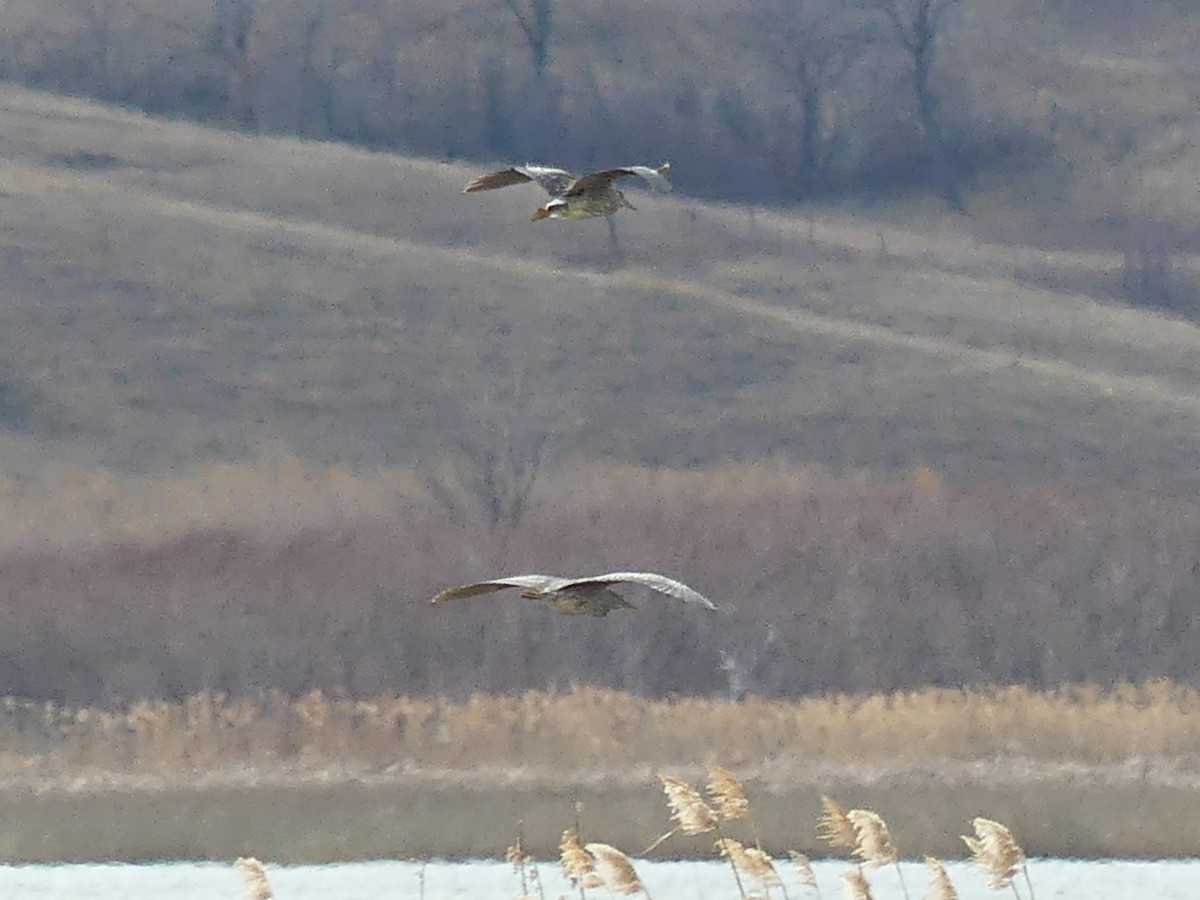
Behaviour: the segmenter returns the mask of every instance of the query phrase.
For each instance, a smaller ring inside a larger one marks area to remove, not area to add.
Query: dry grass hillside
[[[1196,487],[1193,439],[1200,416],[1200,329],[1184,321],[1129,309],[1104,299],[1105,287],[1120,280],[1120,255],[985,242],[953,223],[930,220],[921,228],[836,211],[770,212],[643,195],[619,221],[624,257],[610,257],[602,222],[529,224],[535,188],[463,197],[470,168],[292,140],[246,137],[7,87],[0,95],[0,243],[5,301],[0,309],[0,458],[10,479],[37,476],[48,461],[134,472],[184,471],[201,462],[252,460],[286,451],[315,466],[435,465],[475,432],[480,409],[511,383],[527,398],[513,416],[554,423],[561,460],[573,457],[680,466],[763,457],[905,471],[924,464],[949,479],[1150,481]]]

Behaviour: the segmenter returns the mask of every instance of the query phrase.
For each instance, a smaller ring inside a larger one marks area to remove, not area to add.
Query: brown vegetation
[[[12,301],[0,308],[0,413],[3,423],[0,691],[55,702],[120,704],[129,698],[322,690],[364,697],[387,691],[442,697],[594,683],[644,694],[785,695],[909,686],[1194,677],[1196,524],[1194,438],[1200,407],[1197,328],[1063,291],[1162,268],[1159,256],[988,243],[956,224],[915,229],[823,209],[810,218],[665,200],[630,224],[639,239],[618,271],[580,247],[577,230],[530,236],[506,212],[459,207],[463,168],[295,141],[242,137],[10,88],[0,95],[5,274]],[[470,609],[431,611],[423,601],[460,574],[500,567],[556,570],[646,567],[685,577],[723,606],[717,623],[668,616],[649,599],[624,623],[554,623],[518,602],[504,603],[496,620]],[[42,42],[43,5],[13,13],[11,66],[52,84],[64,58],[96,59],[78,35],[110,38],[110,76],[160,45],[133,39],[159,22],[115,1],[56,18],[60,41]],[[1060,65],[1080,118],[1085,70],[1122,81],[1122,110],[1172,79],[1170,65],[1113,65],[1070,49]],[[232,104],[232,67],[280,55],[270,30],[225,26],[203,83]],[[214,8],[195,6],[179,41],[193,41]],[[552,441],[559,455],[532,474],[508,464],[537,458]],[[1171,278],[1195,267],[1174,243]],[[1178,98],[1167,90],[1153,113],[1168,121]],[[359,27],[386,14],[363,8]]]
[[[590,684],[650,695],[779,696],[893,689],[901,686],[1023,683],[1051,688],[1064,683],[1172,678],[1189,684],[1194,676],[1200,508],[1196,501],[1139,489],[951,488],[925,472],[901,482],[832,477],[814,470],[724,468],[683,474],[615,469],[548,477],[522,522],[500,532],[469,526],[420,491],[396,494],[396,510],[381,519],[339,518],[314,511],[320,502],[371,490],[371,478],[297,473],[296,509],[311,509],[277,524],[188,530],[172,535],[170,525],[111,504],[95,512],[97,528],[114,527],[112,542],[14,547],[0,552],[1,684],[6,693],[73,704],[222,692],[238,698],[274,689],[293,697],[315,689],[364,697],[385,691],[447,697]],[[638,609],[595,620],[555,616],[536,603],[498,595],[431,607],[428,598],[464,573],[546,568],[652,568],[684,576],[718,603],[716,615],[648,594],[629,594]],[[171,509],[173,483],[164,481],[155,501]],[[180,497],[202,495],[185,482]]]
[[[1040,693],[1020,687],[974,691],[947,689],[880,695],[838,695],[794,701],[674,699],[653,700],[587,687],[564,694],[476,695],[458,702],[387,694],[356,700],[313,692],[292,700],[277,693],[237,699],[203,693],[178,703],[144,701],[116,710],[6,700],[0,712],[0,774],[54,779],[115,773],[134,783],[205,771],[214,782],[240,778],[241,771],[269,781],[314,772],[351,774],[475,772],[469,779],[602,780],[643,783],[652,767],[703,765],[719,754],[770,785],[808,783],[815,777],[886,778],[889,773],[938,772],[943,780],[1027,780],[1074,766],[1103,778],[1187,779],[1198,762],[1200,693],[1195,689],[1163,682],[1104,690],[1091,685]],[[662,775],[678,831],[690,835],[712,832],[732,808],[711,791],[716,811],[681,777]],[[855,847],[871,827],[827,801],[824,836]],[[891,839],[876,828],[881,849]]]
[[[826,814],[818,824],[834,849],[849,849],[858,862],[841,873],[846,895],[855,900],[870,900],[872,892],[867,873],[869,868],[893,864],[905,898],[909,898],[898,854],[882,816],[870,809],[845,810],[835,799],[821,797]],[[1034,896],[1023,851],[1005,825],[978,816],[973,821],[977,837],[964,837],[974,861],[987,873],[990,887],[998,890],[1011,886],[1017,900],[1022,897],[1011,881],[1018,865],[1025,874],[1029,900]],[[754,845],[718,833],[714,845],[718,855],[727,859],[741,899],[770,898],[774,889],[786,900],[788,890],[770,854],[763,850],[759,835],[754,835]],[[715,820],[696,832],[683,826],[682,810],[704,805],[699,792],[681,779],[660,773],[673,819],[681,822],[681,826],[659,839],[654,848],[676,834],[708,833],[716,828]],[[620,863],[619,888],[605,878],[606,887],[625,893],[645,891],[628,857],[609,845],[587,844],[599,868],[610,854]],[[930,887],[933,900],[953,900],[958,896],[945,869],[937,857],[925,857],[931,876]],[[734,820],[748,817],[750,809],[740,782],[725,768],[713,765],[709,768],[719,770],[719,795],[733,790],[740,800]],[[788,854],[796,864],[801,886],[820,891],[806,855],[792,849]],[[579,863],[562,861],[567,876],[578,882]],[[853,828],[853,837],[848,842],[842,833],[841,820]],[[830,817],[840,821],[831,829]],[[581,885],[581,900],[586,899]]]

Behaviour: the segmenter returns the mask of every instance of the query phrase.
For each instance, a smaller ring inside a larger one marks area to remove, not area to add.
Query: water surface
[[[495,862],[413,862],[385,861],[322,865],[275,866],[267,862],[267,873],[278,900],[420,900],[431,900],[463,898],[515,900],[521,892],[520,881],[508,864]],[[132,900],[161,897],[176,900],[240,900],[242,893],[241,879],[229,864],[180,862],[141,865],[89,864],[0,866],[0,898],[10,900]],[[1144,861],[1082,861],[1035,859],[1028,863],[1036,899],[1068,898],[1072,900],[1193,900],[1200,895],[1200,860]],[[736,900],[737,890],[726,864],[719,862],[634,862],[653,900]],[[948,862],[946,867],[962,900],[1013,898],[1012,891],[990,891],[981,873],[967,862]],[[841,898],[842,890],[839,874],[847,868],[847,862],[826,860],[813,863],[823,898]],[[875,900],[900,900],[904,897],[895,868],[867,870]],[[577,896],[564,882],[555,864],[540,864],[546,900]],[[900,869],[912,900],[925,896],[928,872],[920,863],[904,863]],[[800,886],[790,862],[777,861],[791,900],[813,896]],[[1029,894],[1020,876],[1017,885],[1023,899]],[[607,898],[605,892],[590,892],[590,897]]]

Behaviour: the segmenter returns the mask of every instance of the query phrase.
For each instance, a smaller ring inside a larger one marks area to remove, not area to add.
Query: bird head
[[[531,221],[537,221],[548,217],[553,218],[559,218],[566,217],[569,210],[568,203],[561,198],[554,198],[549,201],[543,206],[538,208],[531,217]]]

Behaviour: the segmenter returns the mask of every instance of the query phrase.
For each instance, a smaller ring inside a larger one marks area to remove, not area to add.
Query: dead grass
[[[315,693],[293,700],[274,694],[236,700],[206,693],[182,703],[140,702],[119,712],[5,700],[0,746],[6,777],[64,784],[79,778],[100,788],[113,776],[129,784],[170,783],[187,772],[205,771],[215,782],[278,770],[285,779],[330,772],[335,777],[405,778],[407,772],[474,772],[472,779],[643,781],[648,770],[667,765],[695,768],[720,755],[772,790],[839,774],[876,782],[908,773],[939,773],[945,779],[1020,781],[1078,768],[1108,780],[1148,779],[1180,784],[1195,779],[1195,748],[1200,737],[1200,691],[1158,681],[1106,691],[1088,685],[1046,693],[1019,687],[981,691],[933,690],[873,696],[838,695],[794,701],[646,700],[611,691],[581,688],[566,694],[529,693],[510,697],[477,695],[462,703],[391,695],[353,701]],[[681,832],[691,835],[711,831],[718,815],[681,779],[663,776]],[[854,835],[867,826],[850,819]]]
[[[4,463],[11,478],[38,477],[46,460],[144,473],[255,459],[269,446],[319,469],[338,464],[353,471],[416,463],[455,452],[474,397],[522,358],[538,391],[561,405],[573,423],[566,449],[589,459],[687,463],[778,454],[840,466],[898,469],[927,463],[950,477],[1019,480],[1155,478],[1191,484],[1197,476],[1186,449],[1200,410],[1196,327],[1075,295],[1031,288],[1018,275],[1041,251],[832,211],[757,215],[752,228],[745,211],[657,197],[621,223],[628,253],[619,266],[585,239],[589,223],[539,230],[526,223],[528,196],[465,198],[458,192],[470,169],[304,142],[242,137],[7,88],[0,99],[0,178],[6,191],[4,246],[13,302],[0,318],[0,347],[15,404]],[[1111,268],[1111,257],[1062,254],[1044,264],[1098,278]],[[101,172],[65,167],[59,160],[101,143],[116,162]],[[588,353],[574,352],[580,335],[588,335]]]

